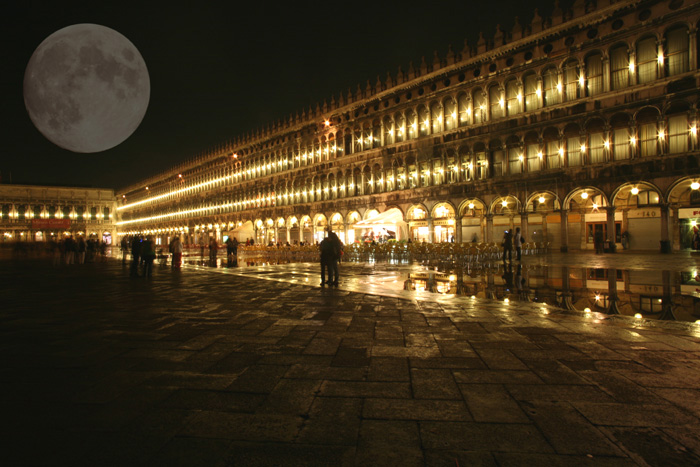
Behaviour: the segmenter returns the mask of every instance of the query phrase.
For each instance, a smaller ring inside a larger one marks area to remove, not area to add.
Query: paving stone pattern
[[[332,465],[470,466],[475,465],[700,465],[700,334],[687,330],[635,327],[629,323],[567,314],[529,304],[506,304],[482,300],[452,302],[398,298],[190,269],[157,268],[152,279],[129,277],[128,268],[116,261],[53,268],[42,261],[0,261],[0,327],[3,465],[137,466]]]

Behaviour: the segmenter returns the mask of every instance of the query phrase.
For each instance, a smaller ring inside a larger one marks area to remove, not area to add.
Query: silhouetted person
[[[141,253],[142,237],[135,237],[132,239],[131,250],[132,260],[130,273],[132,277],[138,276],[138,268],[140,261],[141,257]]]
[[[156,255],[154,242],[150,234],[143,242],[141,246],[141,254],[144,260],[144,271],[143,275],[148,277],[152,276],[153,264]]]
[[[504,234],[504,237],[502,241],[503,249],[504,249],[503,254],[503,260],[505,263],[507,255],[509,261],[512,261],[513,237],[511,231],[507,230]]]

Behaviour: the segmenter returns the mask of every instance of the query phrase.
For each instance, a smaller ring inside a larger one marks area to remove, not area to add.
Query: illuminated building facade
[[[700,20],[700,2],[691,0],[653,1],[575,1],[571,11],[554,10],[552,18],[535,17],[529,25],[516,24],[511,32],[497,30],[494,37],[446,54],[370,84],[238,139],[117,193],[120,233],[151,233],[162,244],[178,233],[190,244],[205,243],[210,236],[252,238],[259,242],[318,241],[328,225],[347,243],[370,236],[433,242],[499,242],[505,229],[520,227],[527,241],[548,242],[551,248],[567,250],[592,249],[597,233],[620,247],[626,231],[631,249],[688,249],[700,208],[700,165],[697,134],[699,77],[697,25]]]
[[[42,242],[59,239],[67,235],[91,237],[110,244],[115,240],[117,232],[115,214],[117,205],[114,190],[89,188],[36,186],[26,185],[0,184],[0,242],[26,241],[33,242]]]

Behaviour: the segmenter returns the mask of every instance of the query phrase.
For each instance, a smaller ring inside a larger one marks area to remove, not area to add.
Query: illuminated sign
[[[31,230],[52,229],[68,229],[70,226],[70,219],[33,219],[31,222]]]

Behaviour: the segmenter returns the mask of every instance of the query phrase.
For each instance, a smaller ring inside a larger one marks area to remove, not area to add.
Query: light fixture
[[[640,190],[636,187],[633,187],[631,190],[631,194],[634,195],[638,195],[639,191]]]
[[[589,196],[587,192],[583,192],[581,195],[581,198],[584,199],[588,199]]]

